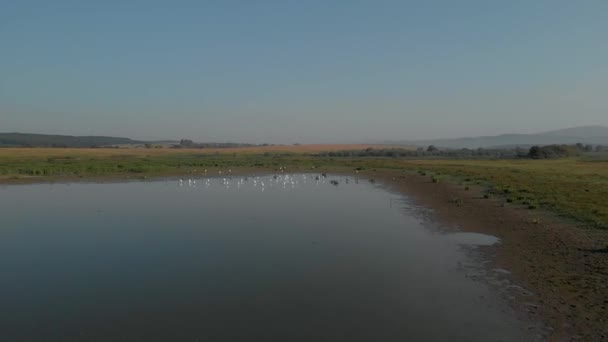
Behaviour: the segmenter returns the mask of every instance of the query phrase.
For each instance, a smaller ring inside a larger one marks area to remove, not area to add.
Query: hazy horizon
[[[0,5],[0,38],[2,49],[0,73],[0,131],[54,134],[119,136],[145,140],[188,138],[197,141],[232,141],[256,143],[342,143],[381,140],[412,140],[539,132],[585,125],[608,125],[608,47],[605,43],[607,1],[547,1],[532,2],[441,1],[423,4],[397,1],[275,2],[229,4],[222,2],[109,1],[95,4],[31,1]]]
[[[469,136],[447,137],[440,137],[420,139],[415,139],[411,140],[406,138],[396,139],[373,139],[363,140],[325,141],[304,142],[303,144],[382,144],[416,142],[429,142],[444,140],[473,139],[477,138],[496,137],[507,135],[538,134],[551,133],[567,129],[588,128],[596,127],[601,128],[605,128],[608,132],[608,127],[599,125],[590,125],[588,126],[566,127],[553,130],[547,130],[531,132],[511,132],[485,136]],[[92,136],[105,137],[130,138],[130,139],[144,141],[178,141],[182,139],[190,139],[187,137],[169,137],[150,139],[127,136],[116,136],[105,134],[94,135]],[[277,142],[278,143],[264,141],[260,142],[253,142],[241,140],[218,140],[214,141],[208,140],[196,140],[195,138],[194,142],[205,143],[241,143],[262,144],[266,143],[273,144],[294,144],[293,142],[289,143],[285,143]],[[6,133],[31,134],[61,135],[82,137],[88,135],[78,134],[72,135],[68,134],[41,132],[20,132],[14,131],[12,132],[0,132],[1,135]],[[591,136],[587,133],[585,137],[599,137],[601,135]],[[565,135],[562,137],[576,137],[571,135]]]

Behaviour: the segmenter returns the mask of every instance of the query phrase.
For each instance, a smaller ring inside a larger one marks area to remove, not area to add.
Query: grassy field
[[[508,202],[518,203],[531,209],[542,208],[577,219],[598,228],[608,228],[608,161],[590,161],[575,159],[559,159],[557,160],[536,160],[456,161],[448,160],[426,161],[416,161],[408,163],[415,165],[421,170],[427,170],[431,172],[449,175],[462,183],[463,188],[470,184],[479,184],[487,186],[487,196],[500,196]]]
[[[401,170],[405,172],[416,172],[435,181],[451,181],[464,187],[479,185],[486,189],[486,197],[498,196],[508,202],[525,206],[531,210],[542,208],[576,219],[592,227],[608,228],[608,161],[589,159],[529,160],[410,160],[390,158],[338,158],[316,157],[310,153],[333,150],[360,149],[365,145],[304,145],[300,146],[276,146],[236,149],[203,150],[175,149],[67,149],[19,148],[0,149],[0,182],[9,183],[64,178],[110,176],[133,178],[174,174],[200,174],[206,169],[238,169],[270,171],[285,167],[293,171],[352,171],[357,168],[369,174],[386,170]]]
[[[295,147],[288,151],[277,147],[271,146],[266,149],[259,148],[215,149],[107,149],[19,148],[0,149],[0,179],[5,181],[10,180],[44,179],[46,177],[65,177],[124,176],[175,174],[181,173],[186,174],[201,171],[205,168],[257,168],[270,169],[274,167],[278,168],[288,161],[291,166],[300,165],[310,167],[312,159],[307,157]],[[304,151],[315,151],[315,148],[307,147]]]

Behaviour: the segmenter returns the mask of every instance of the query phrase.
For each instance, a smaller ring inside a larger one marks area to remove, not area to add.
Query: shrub
[[[566,157],[571,156],[577,154],[579,150],[585,150],[579,147],[575,146],[561,145],[549,145],[545,146],[532,146],[528,153],[528,157],[532,159],[550,159]]]

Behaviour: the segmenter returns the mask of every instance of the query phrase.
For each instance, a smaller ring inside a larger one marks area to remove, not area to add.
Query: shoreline
[[[411,173],[390,171],[374,173],[374,177],[413,199],[419,205],[432,209],[432,220],[445,227],[461,231],[488,234],[499,238],[502,243],[489,247],[482,247],[482,252],[488,259],[492,268],[506,269],[515,283],[532,292],[532,296],[524,291],[524,295],[507,298],[515,310],[531,320],[541,322],[549,327],[548,341],[580,340],[589,341],[602,341],[608,339],[608,257],[601,249],[606,246],[605,234],[578,226],[548,212],[528,210],[520,206],[507,204],[503,198],[483,198],[480,189],[473,188],[469,190],[450,182],[433,183],[430,178]]]
[[[549,327],[547,339],[553,341],[579,339],[587,341],[599,341],[608,339],[608,256],[600,250],[608,244],[605,234],[581,226],[540,210],[531,211],[517,205],[507,204],[501,197],[483,198],[481,189],[473,187],[469,191],[451,181],[433,183],[430,178],[400,170],[380,170],[376,171],[362,171],[358,176],[378,180],[388,187],[412,198],[416,203],[433,211],[431,219],[442,226],[462,231],[488,234],[500,238],[501,244],[481,248],[481,252],[490,262],[492,268],[509,270],[511,279],[533,293],[505,298],[522,319],[540,322]],[[268,168],[238,168],[229,173],[217,174],[222,168],[208,168],[208,172],[173,172],[127,177],[123,175],[108,175],[96,177],[29,177],[16,180],[0,179],[0,186],[8,185],[52,183],[145,181],[191,177],[214,177],[271,174],[278,171]],[[329,173],[355,176],[352,169],[331,168],[305,169],[293,167],[285,173]]]

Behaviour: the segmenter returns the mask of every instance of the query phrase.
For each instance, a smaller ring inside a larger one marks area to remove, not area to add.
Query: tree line
[[[600,145],[595,146],[579,144],[571,145],[559,145],[533,146],[527,149],[522,147],[504,148],[481,148],[473,149],[465,148],[459,149],[441,148],[431,145],[425,148],[421,147],[415,149],[397,148],[369,148],[361,150],[348,150],[324,152],[318,153],[317,156],[324,157],[379,157],[402,158],[438,158],[461,159],[548,159],[561,158],[578,155],[582,153],[608,151],[608,148]]]

